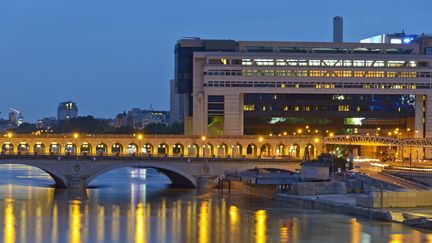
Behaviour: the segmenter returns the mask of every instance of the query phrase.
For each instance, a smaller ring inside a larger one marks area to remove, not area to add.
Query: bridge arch
[[[272,148],[270,144],[266,143],[262,145],[260,151],[260,155],[263,156],[272,156]]]
[[[305,150],[306,151],[310,152],[309,153],[310,158],[313,158],[315,155],[315,146],[313,144],[309,143],[307,145],[306,143]]]
[[[101,156],[103,155],[107,155],[108,149],[107,145],[104,143],[100,143],[96,145],[96,154]]]
[[[217,157],[227,157],[228,155],[228,146],[224,143],[217,145]]]
[[[76,155],[77,153],[77,147],[74,143],[68,142],[64,147],[65,154],[68,155]]]
[[[164,165],[159,163],[148,163],[141,165],[137,166],[136,164],[125,163],[123,164],[116,164],[98,171],[87,178],[84,183],[84,186],[87,187],[92,180],[101,175],[110,171],[117,169],[131,167],[148,168],[152,168],[157,170],[166,175],[171,181],[174,187],[191,188],[197,188],[197,180],[190,174],[184,171],[177,168],[174,168],[168,165]]]
[[[92,151],[92,145],[90,143],[86,142],[84,142],[80,147],[80,154],[83,155],[91,155]]]
[[[23,154],[28,154],[30,151],[30,145],[26,142],[22,142],[18,145],[17,150],[18,148],[18,153]]]
[[[212,157],[214,154],[214,147],[211,143],[207,143],[203,145],[203,157]]]
[[[56,155],[60,155],[61,153],[61,148],[60,144],[59,144],[55,142],[54,142],[50,144],[49,147],[49,154]]]
[[[68,181],[66,177],[65,177],[59,172],[47,166],[42,165],[31,162],[6,162],[0,164],[5,165],[23,165],[37,168],[43,171],[49,175],[53,179],[55,183],[55,187],[60,188],[67,188],[68,186]]]
[[[254,159],[257,155],[257,146],[255,144],[251,143],[252,144],[248,144],[246,148],[246,155],[249,157],[253,157]]]
[[[154,154],[154,147],[151,143],[147,143],[142,146],[141,151],[142,155],[147,156],[152,156],[150,155]]]
[[[199,155],[199,146],[195,143],[188,145],[188,156],[191,157],[198,157]]]
[[[180,143],[175,143],[177,144],[173,145],[173,155],[176,156],[180,156],[184,154],[184,146]]]
[[[131,143],[127,145],[127,155],[136,155],[138,152],[138,148],[140,148],[136,145],[138,144],[132,143]]]
[[[123,154],[123,148],[122,144],[118,143],[114,143],[111,147],[111,153],[118,156]]]
[[[243,154],[243,146],[241,144],[237,143],[237,144],[232,146],[232,157],[241,157]]]
[[[7,154],[13,154],[14,149],[14,145],[12,143],[8,142],[7,142],[3,144],[2,147],[2,153]]]
[[[168,155],[169,151],[169,147],[166,143],[162,143],[158,145],[157,152],[158,156],[164,156]]]
[[[296,158],[300,157],[300,146],[296,143],[289,145],[289,156],[292,157]]]
[[[43,143],[39,142],[38,142],[34,144],[33,149],[35,155],[45,154],[45,145]]]
[[[285,145],[281,143],[280,142],[277,146],[276,144],[275,151],[275,155],[278,156],[284,156],[286,155],[285,150],[286,152]]]

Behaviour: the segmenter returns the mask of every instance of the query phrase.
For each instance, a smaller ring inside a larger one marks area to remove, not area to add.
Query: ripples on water
[[[432,234],[428,231],[421,231],[398,224],[357,219],[352,217],[291,207],[286,204],[242,195],[237,193],[229,194],[172,189],[168,187],[169,179],[153,170],[137,169],[120,169],[106,174],[94,180],[91,184],[91,188],[85,191],[62,190],[51,188],[53,181],[46,173],[32,167],[2,165],[0,169],[0,237],[5,243],[20,242],[154,242],[311,242],[432,242]]]

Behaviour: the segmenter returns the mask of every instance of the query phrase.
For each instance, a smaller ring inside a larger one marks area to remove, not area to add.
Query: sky
[[[169,110],[169,81],[174,75],[174,44],[182,37],[196,37],[216,39],[296,41],[332,41],[332,17],[338,15],[344,17],[344,41],[357,42],[362,38],[384,33],[404,32],[416,34],[432,33],[432,1],[428,0],[223,0],[215,1],[197,0],[0,0],[0,118],[6,119],[10,107],[17,109],[23,113],[25,121],[34,122],[42,117],[56,116],[57,103],[71,99],[77,103],[80,115],[91,115],[102,118],[113,118],[116,114],[135,107],[147,109]]]

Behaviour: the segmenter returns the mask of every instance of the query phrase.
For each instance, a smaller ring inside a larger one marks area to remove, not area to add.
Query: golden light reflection
[[[426,239],[428,243],[432,243],[432,234],[428,234],[426,237]]]
[[[357,222],[355,218],[352,218],[351,221],[351,242],[354,243],[360,242],[361,238],[362,227],[360,223]]]
[[[42,210],[41,205],[38,205],[36,209],[36,214],[35,231],[35,242],[38,243],[42,242],[42,231],[43,227],[42,216]]]
[[[97,219],[97,238],[98,242],[102,242],[104,241],[105,233],[105,208],[102,206],[98,206]]]
[[[146,216],[146,212],[144,206],[142,202],[139,202],[135,211],[135,242],[139,242],[139,243],[143,242],[147,242],[147,236],[145,231],[146,227],[146,221],[145,223]]]
[[[52,219],[52,227],[51,238],[52,242],[57,242],[58,240],[58,208],[57,204],[54,204],[53,208]]]
[[[419,231],[415,230],[410,231],[412,232],[412,238],[411,243],[421,243],[422,241],[422,235]]]
[[[112,212],[111,233],[111,237],[113,241],[117,242],[119,241],[120,225],[120,210],[119,206],[115,205],[113,205],[112,208]]]
[[[15,241],[16,235],[16,230],[15,226],[16,222],[14,212],[14,200],[12,199],[6,199],[5,202],[5,212],[4,231],[3,242],[6,243],[14,243]]]
[[[192,240],[192,222],[196,221],[192,219],[192,204],[189,200],[187,203],[186,212],[186,240],[187,242],[191,242]]]
[[[238,242],[239,240],[238,235],[239,217],[239,211],[237,207],[232,205],[229,209],[230,222],[229,220],[230,226],[230,242]]]
[[[280,242],[289,242],[289,231],[288,227],[284,226],[281,225],[280,232]]]
[[[70,205],[71,209],[70,222],[69,221],[70,227],[70,242],[73,243],[77,243],[82,242],[81,235],[81,222],[82,216],[80,210],[81,202],[78,200],[73,200],[71,204]]]
[[[404,238],[402,234],[392,234],[390,239],[389,243],[400,243],[404,242]]]
[[[22,242],[26,242],[26,227],[27,221],[26,223],[27,216],[26,209],[25,207],[21,207],[20,218],[20,226],[21,224],[20,231],[20,241]]]
[[[209,223],[208,220],[209,215],[208,214],[209,202],[207,201],[203,201],[201,204],[199,215],[199,242],[202,243],[208,242],[209,237],[208,232]]]
[[[165,242],[166,240],[167,231],[166,230],[167,221],[166,214],[166,200],[167,199],[163,198],[160,209],[158,209],[158,224],[159,222],[158,231],[159,232],[158,235],[159,237],[161,242]]]
[[[266,210],[257,210],[255,214],[255,242],[260,243],[265,243],[266,241],[266,218],[267,220]]]

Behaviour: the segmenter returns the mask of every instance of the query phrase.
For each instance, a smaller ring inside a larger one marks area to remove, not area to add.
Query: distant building
[[[147,125],[153,123],[157,123],[168,124],[168,112],[166,111],[141,110],[140,108],[134,108],[131,110],[117,115],[115,121],[113,122],[114,126],[118,127],[125,126],[131,126],[137,129],[143,129]]]
[[[169,122],[170,124],[177,123],[183,123],[184,111],[184,95],[181,95],[176,92],[175,82],[174,78],[173,80],[170,80],[170,118]]]
[[[19,111],[13,108],[11,108],[9,114],[9,128],[14,128],[21,125],[24,122],[22,113]]]
[[[78,108],[75,102],[69,101],[65,101],[67,102],[61,102],[58,107],[57,110],[57,119],[60,120],[65,120],[78,117]]]
[[[39,119],[36,124],[36,128],[41,131],[48,133],[51,132],[55,125],[56,125],[57,121],[55,117],[49,117],[47,118]]]

